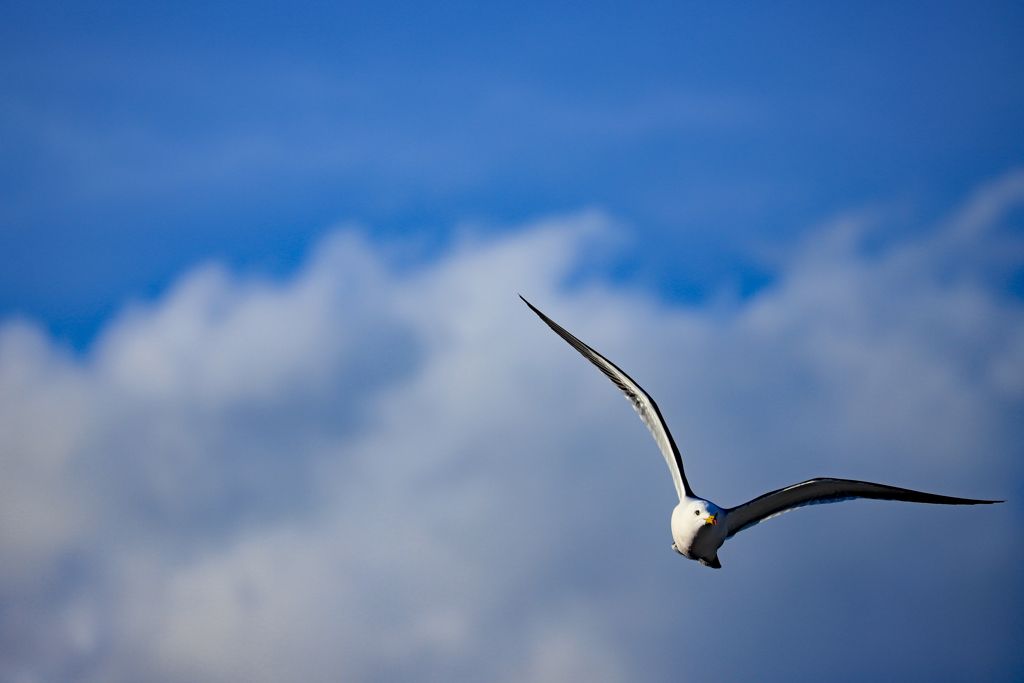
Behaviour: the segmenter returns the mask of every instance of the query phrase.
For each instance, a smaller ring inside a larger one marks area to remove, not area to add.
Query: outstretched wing
[[[685,477],[681,456],[656,403],[643,389],[624,372],[600,354],[568,332],[537,309],[520,295],[521,299],[552,329],[605,374],[620,390],[630,402],[656,441],[670,469],[676,489],[681,500],[684,495],[694,496]]]
[[[868,482],[841,479],[820,478],[810,480],[765,494],[742,505],[726,510],[725,518],[729,537],[764,520],[802,506],[839,502],[860,498],[903,501],[921,503],[953,505],[969,505],[998,503],[1003,501],[978,500],[944,496]]]

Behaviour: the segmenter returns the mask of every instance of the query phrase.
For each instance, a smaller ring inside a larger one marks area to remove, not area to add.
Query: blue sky
[[[59,337],[82,349],[126,299],[157,297],[182,270],[210,258],[278,274],[292,273],[317,238],[338,224],[353,222],[377,240],[413,245],[428,260],[445,248],[460,225],[486,232],[508,230],[537,217],[597,207],[629,223],[636,241],[602,276],[634,281],[669,301],[700,301],[722,286],[757,287],[773,272],[764,251],[791,247],[793,239],[840,212],[895,205],[915,216],[935,217],[953,206],[978,184],[1021,163],[1024,66],[1018,39],[1022,12],[1014,2],[975,7],[911,3],[774,5],[718,3],[509,5],[384,3],[378,5],[70,3],[12,3],[3,8],[0,60],[3,169],[0,311],[43,321]]]
[[[738,4],[192,4],[5,2],[0,13],[0,681],[544,681],[808,680],[1020,680],[1024,603],[1024,471],[1020,435],[1024,399],[1024,10],[1016,3]],[[681,449],[693,489],[725,507],[814,476],[845,477],[1008,503],[971,509],[861,501],[798,511],[739,534],[722,547],[718,572],[681,559],[669,549],[673,488],[657,447],[613,386],[532,316],[517,292],[620,365],[657,399]]]

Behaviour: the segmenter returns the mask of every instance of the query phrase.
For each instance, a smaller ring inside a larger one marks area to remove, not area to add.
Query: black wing
[[[630,402],[656,441],[670,469],[677,492],[681,501],[684,495],[693,496],[685,476],[680,453],[655,401],[634,381],[622,370],[546,316],[520,295],[521,299],[552,329],[605,374],[620,390]]]
[[[970,505],[1000,503],[1005,501],[976,500],[939,495],[868,482],[841,479],[819,478],[767,493],[744,504],[727,510],[725,516],[729,537],[764,520],[796,508],[816,504],[824,504],[862,498],[951,505]]]

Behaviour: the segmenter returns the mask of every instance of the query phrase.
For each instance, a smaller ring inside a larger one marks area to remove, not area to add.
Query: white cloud
[[[616,231],[599,215],[554,219],[493,241],[466,241],[441,260],[416,272],[398,273],[351,231],[332,236],[292,282],[248,280],[212,264],[190,273],[159,302],[125,310],[84,359],[68,358],[30,324],[7,322],[0,339],[0,680],[614,680],[753,675],[819,678],[836,657],[999,677],[1023,664],[1011,640],[982,637],[982,629],[1019,627],[1022,563],[1018,503],[982,510],[853,503],[789,515],[728,542],[720,573],[681,560],[669,550],[670,479],[646,431],[612,387],[518,302],[518,291],[622,366],[658,399],[684,453],[696,491],[726,505],[811,476],[850,476],[956,495],[1011,498],[1022,482],[1017,427],[1024,397],[1024,310],[988,282],[994,269],[1021,266],[1019,243],[1000,229],[1001,214],[1024,199],[1021,175],[987,188],[950,223],[865,254],[858,248],[870,227],[852,219],[824,229],[783,267],[776,285],[728,311],[673,308],[593,281],[568,293],[561,285],[580,254]]]

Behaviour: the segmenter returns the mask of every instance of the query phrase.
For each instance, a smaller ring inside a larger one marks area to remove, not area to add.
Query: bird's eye
[[[700,512],[699,510],[695,510],[694,513],[694,514],[699,516]]]

